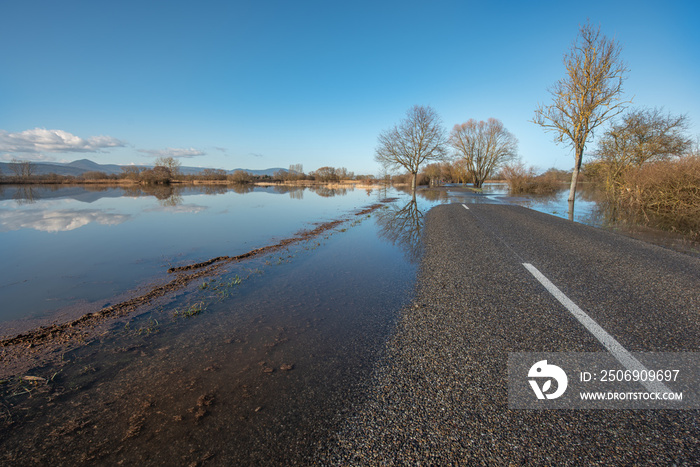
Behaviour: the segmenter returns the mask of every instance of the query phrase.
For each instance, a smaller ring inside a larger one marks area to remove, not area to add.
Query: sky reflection
[[[202,261],[221,255],[237,255],[294,236],[298,231],[312,229],[319,223],[330,221],[376,202],[387,194],[384,190],[318,189],[279,186],[232,189],[220,186],[208,187],[94,187],[5,187],[0,198],[0,246],[5,267],[0,272],[0,322],[25,318],[49,318],[55,311],[81,303],[99,307],[121,294],[152,282],[170,267]]]

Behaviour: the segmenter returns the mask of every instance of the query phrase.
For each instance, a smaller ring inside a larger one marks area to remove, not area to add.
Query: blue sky
[[[157,155],[176,155],[183,165],[257,169],[301,163],[307,172],[325,165],[343,166],[357,173],[378,173],[373,157],[378,133],[396,124],[412,105],[431,105],[441,116],[446,129],[470,119],[499,118],[519,140],[519,153],[525,162],[543,169],[553,166],[569,170],[574,163],[570,148],[554,144],[552,136],[531,122],[537,102],[551,102],[546,89],[564,75],[562,57],[587,19],[624,45],[623,57],[631,70],[624,90],[635,106],[662,106],[669,112],[689,115],[693,135],[700,134],[700,30],[700,1],[460,2],[210,1],[21,1],[4,2],[0,19],[0,160],[13,158],[64,161],[86,158],[102,163],[150,164]]]

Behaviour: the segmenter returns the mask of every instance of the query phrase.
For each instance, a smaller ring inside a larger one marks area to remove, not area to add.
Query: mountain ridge
[[[117,175],[122,173],[122,167],[131,167],[130,165],[104,164],[100,164],[88,159],[80,159],[68,163],[50,162],[32,162],[35,175],[47,175],[52,173],[65,176],[79,176],[87,172],[96,171],[103,172],[109,175]],[[287,169],[282,168],[250,169],[237,168],[224,171],[228,174],[232,174],[236,171],[241,170],[257,176],[273,175],[277,171],[287,171]],[[183,175],[196,175],[208,168],[206,167],[197,167],[183,166],[179,168]],[[0,162],[0,169],[3,176],[13,175],[9,162]],[[138,165],[143,169],[148,169],[154,167],[151,165]]]

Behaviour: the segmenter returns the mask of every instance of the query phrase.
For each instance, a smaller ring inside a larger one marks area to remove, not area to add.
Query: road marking
[[[608,333],[580,308],[564,294],[538,270],[532,264],[526,263],[522,263],[525,268],[580,322],[588,331],[592,333],[611,354],[626,368],[631,371],[637,370],[647,372],[646,367],[633,356],[612,336]],[[671,392],[669,388],[661,382],[655,381],[639,381],[649,392]]]
[[[464,204],[461,205],[466,209],[469,210],[469,208]]]

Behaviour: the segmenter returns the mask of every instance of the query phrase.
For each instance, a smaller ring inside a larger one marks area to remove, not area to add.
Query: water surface
[[[0,201],[0,242],[4,267],[0,270],[1,322],[61,316],[59,312],[100,307],[110,302],[112,298],[155,280],[169,267],[203,260],[220,255],[237,255],[291,236],[299,231],[371,202],[374,198],[365,191],[261,187],[235,190],[224,187],[131,189],[114,187],[98,189],[89,186],[71,187],[19,187],[4,187]]]
[[[203,278],[136,315],[114,321],[104,333],[48,363],[27,371],[31,379],[11,378],[2,383],[0,443],[3,462],[12,463],[36,459],[40,462],[65,463],[187,464],[211,460],[219,465],[286,464],[307,460],[360,397],[401,308],[411,300],[420,250],[420,235],[425,211],[436,203],[393,190],[332,192],[328,191],[255,189],[244,194],[226,190],[211,194],[190,188],[169,196],[140,193],[123,196],[116,188],[97,193],[77,190],[64,198],[53,192],[34,194],[33,203],[19,203],[11,197],[3,201],[5,237],[28,252],[41,248],[49,258],[38,258],[35,267],[43,264],[55,273],[65,269],[67,275],[58,280],[72,286],[74,297],[64,294],[66,302],[91,292],[97,305],[142,281],[156,280],[167,266],[245,252],[333,219],[348,219],[324,234],[249,261],[229,264],[215,275]],[[52,273],[25,267],[34,284],[25,286],[39,297],[22,301],[22,287],[10,283],[5,287],[28,314],[39,303],[44,313],[53,313],[39,284],[51,284]],[[370,214],[355,215],[360,209],[389,197],[397,198]],[[7,249],[16,263],[22,256]],[[96,292],[98,283],[110,284]],[[93,255],[75,254],[89,249]],[[102,246],[107,239],[116,245]]]

